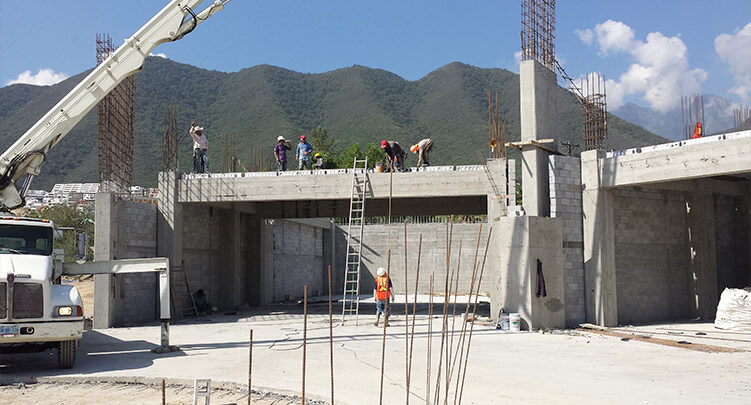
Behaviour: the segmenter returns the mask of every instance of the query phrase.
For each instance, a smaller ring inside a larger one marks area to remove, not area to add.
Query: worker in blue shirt
[[[296,160],[298,160],[298,170],[303,170],[304,166],[309,170],[311,169],[311,157],[313,150],[312,146],[306,140],[306,136],[301,134],[300,138],[300,142],[298,145],[296,152]]]

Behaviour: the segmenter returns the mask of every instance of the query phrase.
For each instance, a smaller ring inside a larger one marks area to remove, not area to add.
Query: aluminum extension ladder
[[[358,324],[361,255],[363,228],[363,216],[365,209],[367,174],[367,157],[363,160],[354,159],[352,187],[350,205],[347,244],[347,251],[342,314],[342,322],[344,322],[347,315],[354,315],[356,324]]]

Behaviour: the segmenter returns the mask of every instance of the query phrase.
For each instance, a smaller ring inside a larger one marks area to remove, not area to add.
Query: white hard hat
[[[380,277],[384,276],[386,273],[386,272],[385,268],[381,267],[377,269],[377,275]]]
[[[277,139],[277,141],[283,141],[285,140],[284,136],[279,136]]]
[[[194,126],[194,131],[198,132],[203,131],[204,128],[200,126],[196,126],[195,128]]]

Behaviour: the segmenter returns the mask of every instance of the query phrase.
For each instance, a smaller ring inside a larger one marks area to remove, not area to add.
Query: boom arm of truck
[[[217,0],[198,14],[194,11],[204,0],[173,0],[158,13],[104,61],[98,66],[8,149],[0,157],[0,210],[7,210],[19,207],[24,205],[24,198],[33,177],[38,175],[49,151],[55,145],[101,100],[123,80],[141,69],[146,58],[157,45],[170,41],[176,41],[192,31],[199,24],[224,7],[231,0]]]

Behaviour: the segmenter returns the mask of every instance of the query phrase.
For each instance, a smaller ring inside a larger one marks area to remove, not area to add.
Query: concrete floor
[[[575,331],[505,333],[486,323],[480,322],[475,325],[462,404],[530,403],[653,404],[715,403],[732,404],[748,403],[751,393],[751,333],[721,333],[710,324],[698,323],[640,326],[624,332],[746,350],[738,353],[708,353]],[[159,325],[87,331],[79,348],[78,363],[72,371],[56,369],[56,357],[48,354],[4,355],[0,362],[0,383],[31,377],[62,377],[89,379],[105,376],[159,378],[174,380],[209,378],[214,382],[247,383],[249,330],[254,330],[253,389],[300,395],[301,389],[303,318],[301,308],[289,305],[230,315],[218,314],[171,326],[171,344],[180,346],[181,351],[169,354],[152,354],[149,350],[159,344]],[[382,337],[383,329],[373,326],[372,304],[363,304],[359,324],[334,325],[335,399],[340,404],[378,404],[379,400]],[[318,304],[309,306],[307,352],[306,397],[328,401],[330,396],[328,305]],[[383,403],[392,404],[405,402],[405,328],[403,307],[397,307],[387,332]],[[427,305],[421,305],[418,312],[414,349],[410,403],[425,404],[427,371]],[[432,404],[440,343],[440,333],[433,335],[430,398]],[[433,331],[441,332],[441,317],[433,317]],[[454,397],[455,376],[449,391],[450,404]],[[457,317],[455,344],[461,327],[461,318]]]

